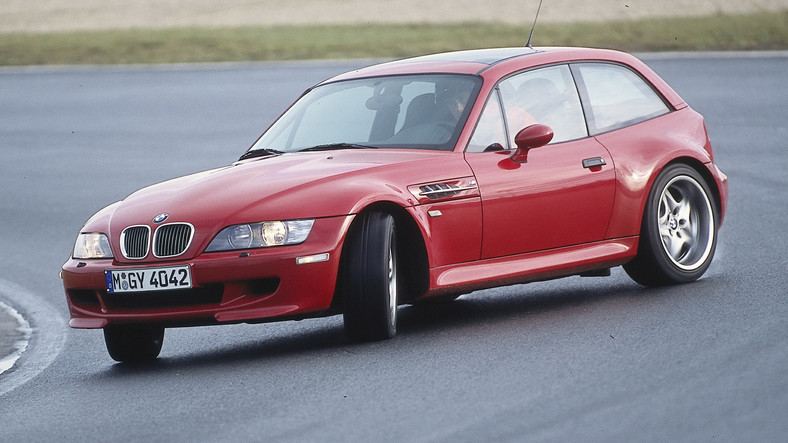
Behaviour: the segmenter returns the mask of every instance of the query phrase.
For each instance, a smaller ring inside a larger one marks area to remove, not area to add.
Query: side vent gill
[[[457,185],[442,183],[438,183],[440,184],[425,185],[418,188],[421,190],[420,195],[428,198],[432,200],[450,197],[458,194],[464,190],[469,188],[461,188]]]
[[[413,196],[418,199],[419,203],[424,203],[453,198],[464,198],[478,196],[478,187],[476,181],[472,176],[467,178],[447,180],[425,184],[413,185],[408,187]]]

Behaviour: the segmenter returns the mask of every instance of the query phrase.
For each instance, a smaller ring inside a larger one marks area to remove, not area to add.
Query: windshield
[[[343,149],[352,148],[400,148],[452,150],[463,126],[482,80],[475,76],[452,74],[434,74],[430,75],[411,75],[369,78],[325,84],[312,89],[300,99],[258,139],[247,155],[258,149],[267,152],[293,152],[305,150]]]

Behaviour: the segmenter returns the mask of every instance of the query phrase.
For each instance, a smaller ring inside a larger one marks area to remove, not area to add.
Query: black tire
[[[107,349],[111,357],[118,362],[136,363],[152,361],[158,357],[163,343],[164,335],[164,328],[160,326],[120,325],[116,326],[108,326],[104,328],[104,336]]]
[[[348,235],[345,246],[345,258],[342,279],[344,315],[344,324],[347,335],[353,341],[369,341],[389,339],[395,336],[397,331],[397,316],[398,294],[397,281],[398,275],[396,237],[394,219],[390,214],[379,212],[370,212],[360,215],[361,219]]]
[[[623,267],[633,280],[645,286],[660,286],[690,282],[696,280],[705,273],[711,262],[716,248],[718,221],[718,216],[714,198],[707,184],[697,171],[683,164],[677,164],[666,167],[657,178],[650,192],[643,216],[637,256]]]

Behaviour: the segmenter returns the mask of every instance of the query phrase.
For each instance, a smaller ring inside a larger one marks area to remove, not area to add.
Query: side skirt
[[[637,251],[638,237],[633,236],[555,249],[438,267],[430,270],[430,288],[425,297],[434,296],[451,293],[465,292],[494,287],[556,278],[579,274],[620,265],[626,263],[634,257]]]

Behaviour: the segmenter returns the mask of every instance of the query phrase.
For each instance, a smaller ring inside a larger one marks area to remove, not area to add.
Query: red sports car
[[[166,327],[283,320],[343,313],[346,332],[351,340],[387,339],[396,335],[398,304],[449,298],[478,289],[572,275],[608,275],[611,267],[621,265],[634,280],[649,287],[698,280],[712,260],[727,201],[727,177],[716,167],[703,119],[645,64],[628,54],[606,50],[520,47],[443,53],[380,64],[334,77],[307,90],[234,164],[144,188],[96,213],[83,227],[62,273],[73,328],[103,328],[110,357],[123,362],[157,358]]]

